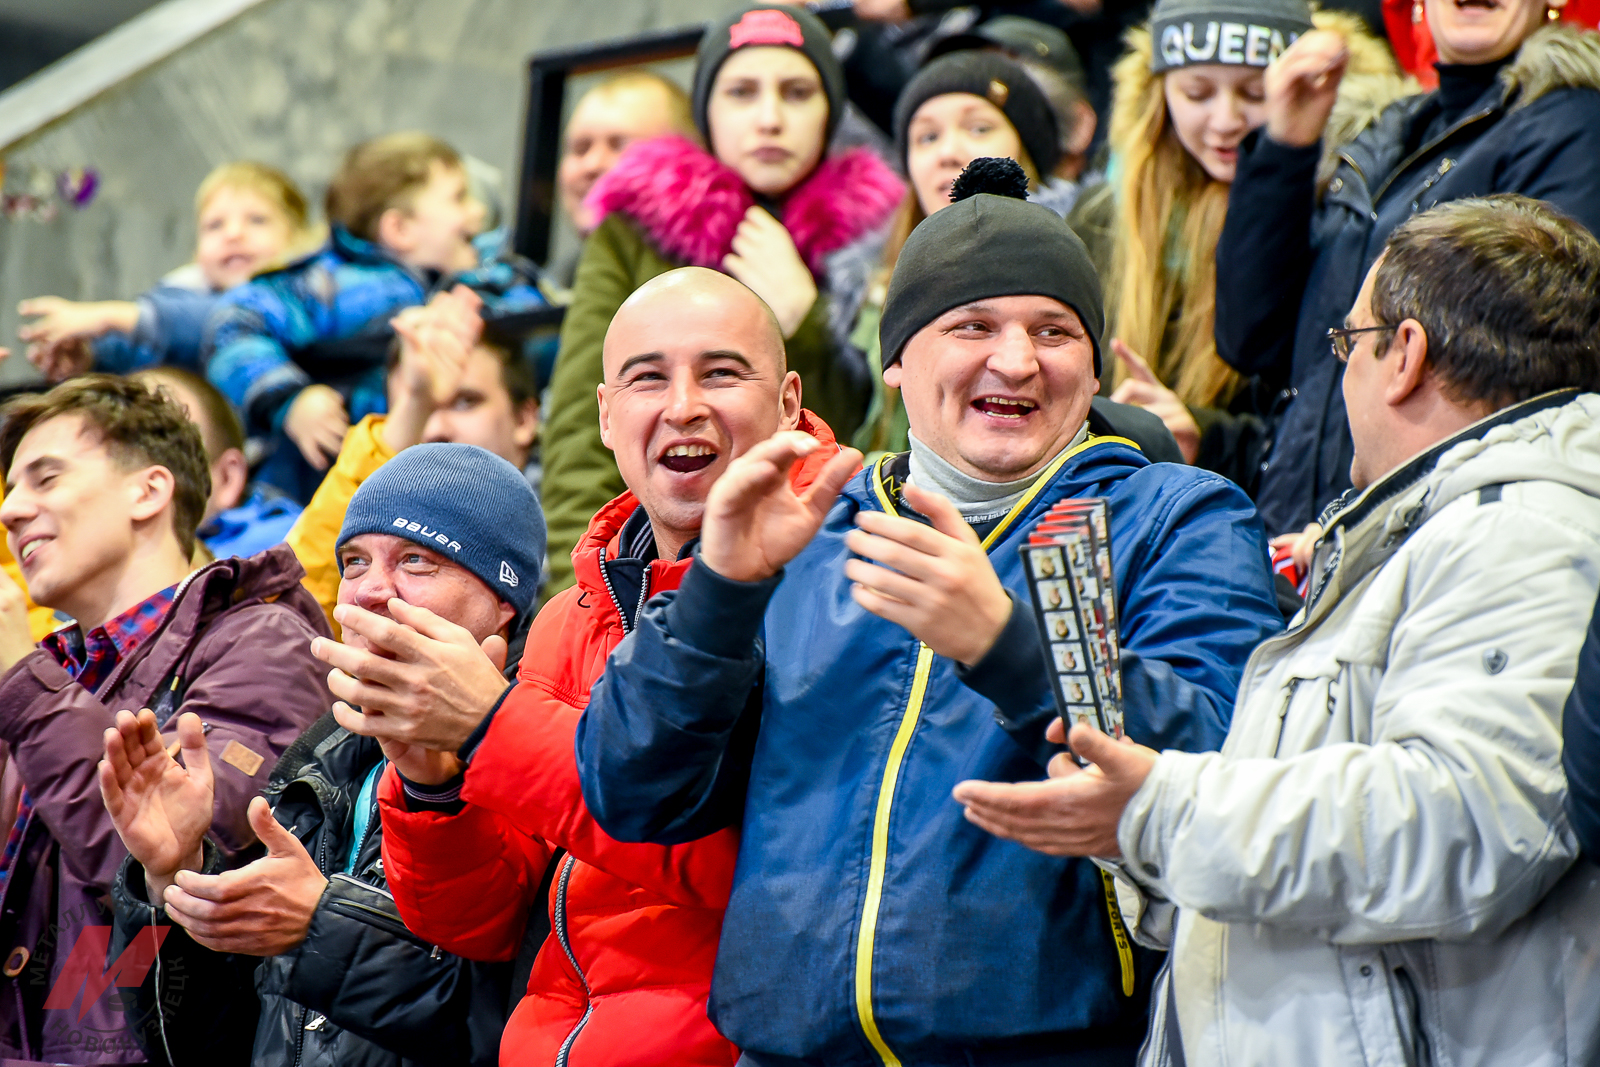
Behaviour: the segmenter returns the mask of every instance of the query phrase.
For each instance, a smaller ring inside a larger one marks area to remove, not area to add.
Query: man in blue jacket
[[[815,446],[782,433],[733,462],[708,499],[698,554],[678,593],[654,597],[594,688],[576,740],[586,800],[603,827],[621,840],[675,843],[742,824],[742,846],[718,960],[709,1014],[751,1065],[1131,1064],[1143,1033],[1153,959],[1130,945],[1109,881],[1088,861],[1052,859],[986,836],[964,820],[949,791],[962,778],[1038,779],[1055,751],[1044,731],[1058,714],[1017,551],[1046,509],[1065,497],[1109,498],[1128,733],[1153,748],[1216,749],[1249,651],[1280,628],[1261,526],[1243,492],[1217,476],[1179,465],[1150,464],[1125,439],[1091,436],[1087,423],[1101,365],[1102,292],[1084,247],[1055,213],[1017,198],[1027,183],[994,161],[980,161],[958,182],[953,205],[922,223],[905,245],[889,290],[881,330],[886,383],[900,389],[911,422],[911,452],[885,458],[851,480],[836,500],[787,488],[787,469]]]

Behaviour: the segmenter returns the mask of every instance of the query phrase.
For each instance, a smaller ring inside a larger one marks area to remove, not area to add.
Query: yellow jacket
[[[33,640],[38,641],[58,626],[58,622],[52,609],[35,604],[29,596],[27,601],[30,632]],[[27,595],[27,587],[19,565],[11,553],[3,534],[0,534],[0,567]],[[4,488],[0,485],[0,502],[4,499]]]
[[[320,604],[336,637],[341,633],[332,616],[341,577],[335,548],[349,502],[358,488],[380,467],[396,454],[385,445],[380,432],[384,422],[383,415],[368,415],[347,433],[337,460],[288,534],[286,540],[306,572],[302,584]]]

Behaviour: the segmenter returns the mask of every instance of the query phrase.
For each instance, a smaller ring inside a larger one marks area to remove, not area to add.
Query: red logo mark
[[[109,968],[102,971],[108,952],[112,930],[111,926],[88,926],[83,929],[44,1004],[45,1009],[70,1009],[81,989],[83,996],[79,1002],[78,1019],[82,1020],[88,1009],[112,985],[127,988],[140,986],[156,960],[159,949],[171,927],[144,927]]]
[[[736,49],[748,45],[788,45],[798,48],[803,47],[804,39],[801,27],[791,16],[777,10],[753,10],[745,14],[740,21],[730,28],[730,49]]]

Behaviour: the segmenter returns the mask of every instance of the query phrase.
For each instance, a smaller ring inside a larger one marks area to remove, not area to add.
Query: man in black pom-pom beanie
[[[1020,549],[1057,502],[1099,496],[1109,507],[1126,733],[1145,746],[1196,751],[1220,746],[1246,659],[1256,644],[1283,628],[1253,505],[1233,483],[1184,465],[1149,462],[1129,440],[1092,432],[1102,297],[1083,245],[1049,209],[1019,201],[1011,162],[978,166],[957,182],[956,203],[920,224],[900,256],[885,310],[882,347],[910,420],[910,452],[882,457],[836,492],[827,479],[797,493],[783,473],[818,447],[800,434],[779,434],[734,460],[707,497],[700,547],[674,598],[652,603],[593,690],[576,742],[585,796],[601,827],[621,841],[670,843],[742,826],[738,865],[723,926],[709,1014],[750,1064],[1133,1065],[1143,1032],[1158,956],[1133,945],[1112,879],[1091,862],[1020,848],[969,822],[949,791],[964,779],[1025,783],[1039,821],[1083,772],[1063,755],[1056,673],[1075,669],[1068,645],[1053,647],[1036,624]],[[1072,736],[1079,755],[1100,760],[1106,787],[1138,791],[1147,767],[1143,751],[1078,727]],[[1107,839],[1092,854],[1115,858],[1119,843]]]

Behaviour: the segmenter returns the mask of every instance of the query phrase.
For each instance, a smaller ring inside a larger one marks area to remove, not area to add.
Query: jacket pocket
[[[1434,1067],[1435,1062],[1425,1023],[1421,989],[1413,966],[1408,961],[1396,961],[1385,955],[1385,964],[1388,975],[1388,984],[1400,1041],[1400,1050],[1407,1067]]]

